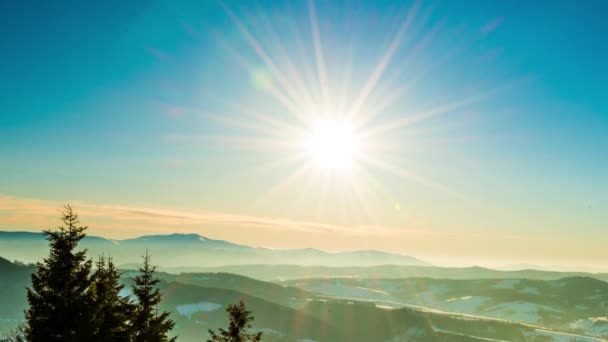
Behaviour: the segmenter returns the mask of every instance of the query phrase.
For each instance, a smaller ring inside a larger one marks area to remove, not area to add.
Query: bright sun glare
[[[310,154],[311,158],[322,167],[330,170],[345,171],[350,170],[353,162],[359,153],[360,146],[360,142],[354,131],[353,127],[347,123],[331,121],[323,121],[314,125],[310,134],[305,143],[305,147]]]
[[[377,176],[393,176],[442,191],[453,193],[449,188],[410,169],[403,145],[404,141],[425,135],[428,130],[409,127],[441,115],[457,112],[481,100],[497,90],[492,89],[479,93],[463,93],[464,98],[444,99],[437,103],[416,103],[416,86],[452,55],[448,54],[437,61],[421,61],[420,68],[411,68],[420,51],[424,50],[434,30],[417,37],[409,34],[411,24],[418,12],[418,2],[402,13],[385,41],[390,43],[380,50],[377,61],[357,53],[361,48],[370,49],[351,42],[350,46],[332,46],[321,30],[314,1],[308,1],[309,23],[300,28],[298,23],[284,27],[282,22],[258,31],[248,17],[241,18],[226,6],[227,13],[250,48],[249,53],[239,45],[229,46],[235,60],[250,73],[253,87],[260,92],[260,97],[244,103],[220,99],[234,115],[208,114],[210,118],[234,128],[234,134],[218,139],[247,149],[274,150],[277,158],[256,166],[254,170],[280,170],[285,173],[280,180],[264,193],[259,201],[269,203],[272,197],[298,189],[301,199],[308,198],[319,202],[317,208],[321,213],[330,198],[343,200],[345,215],[351,217],[351,206],[364,215],[373,212],[374,203],[393,202],[392,189],[385,189]],[[377,201],[371,199],[385,195],[391,197]],[[300,49],[291,49],[294,42]],[[251,52],[256,56],[249,62]],[[417,145],[424,146],[424,140]]]

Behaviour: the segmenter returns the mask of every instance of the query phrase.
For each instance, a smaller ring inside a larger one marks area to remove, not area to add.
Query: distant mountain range
[[[591,273],[604,272],[602,271],[598,271],[598,267],[587,267],[579,265],[574,266],[572,265],[546,265],[530,264],[523,263],[519,264],[512,264],[494,267],[490,267],[497,270],[506,271],[514,271],[535,270],[539,270],[553,272],[586,272]]]
[[[140,263],[142,254],[150,253],[154,263],[162,267],[202,267],[253,264],[312,265],[335,266],[366,266],[387,265],[432,266],[414,257],[374,250],[364,250],[332,253],[310,248],[304,249],[272,249],[235,244],[227,241],[210,239],[197,234],[170,234],[168,235],[149,235],[131,239],[113,240],[95,236],[87,236],[81,243],[81,247],[88,249],[91,258],[102,254],[113,257],[116,263],[121,264]],[[25,262],[36,262],[48,255],[48,244],[42,233],[16,231],[12,232],[0,231],[0,256]]]

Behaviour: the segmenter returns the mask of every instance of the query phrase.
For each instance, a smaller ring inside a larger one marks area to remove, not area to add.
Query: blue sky
[[[203,211],[346,227],[385,227],[401,237],[388,244],[385,236],[360,238],[355,232],[340,245],[326,242],[337,236],[317,236],[300,243],[327,249],[378,248],[404,252],[509,258],[504,235],[538,241],[549,235],[555,244],[572,244],[564,251],[524,246],[511,253],[530,259],[570,260],[575,257],[586,263],[605,254],[608,193],[608,106],[604,95],[608,56],[604,2],[496,1],[404,2],[380,1],[335,2],[235,1],[218,2],[110,1],[98,3],[21,1],[0,3],[0,106],[0,193],[12,209],[0,210],[0,229],[38,229],[42,221],[25,212],[33,199],[52,207],[68,201],[90,205],[112,205],[196,212]],[[282,148],[292,140],[284,131],[264,133],[267,126],[247,111],[255,111],[294,127],[308,129],[276,96],[303,98],[291,77],[285,85],[276,72],[299,76],[315,99],[304,104],[315,113],[324,100],[320,70],[325,72],[330,100],[341,100],[341,89],[346,89],[345,103],[353,104],[410,14],[412,19],[364,106],[370,112],[401,87],[409,88],[360,128],[364,131],[472,98],[466,103],[379,136],[390,148],[376,165],[359,165],[366,177],[306,174],[290,178],[304,161],[291,161],[294,151]],[[293,231],[205,224],[174,224],[171,228],[272,246],[296,246]],[[95,233],[112,236],[131,236],[161,228],[160,222],[146,230],[143,223],[123,220],[119,229],[111,229],[118,219],[99,216]],[[450,249],[448,242],[456,233],[463,241],[481,235],[489,247]],[[320,69],[311,18],[313,8],[325,67]],[[410,231],[427,233],[438,238],[417,241],[406,234]],[[355,201],[346,183],[359,185],[363,199]],[[260,45],[266,59],[254,47],[242,28]],[[294,72],[290,72],[284,56],[289,56]]]

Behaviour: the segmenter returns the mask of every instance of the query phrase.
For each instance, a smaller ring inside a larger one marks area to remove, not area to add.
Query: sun
[[[255,202],[276,206],[270,199],[296,194],[297,206],[309,200],[318,215],[342,215],[346,218],[372,214],[387,203],[395,203],[398,195],[384,183],[397,184],[393,179],[406,181],[461,197],[455,191],[410,167],[415,162],[407,153],[422,154],[420,149],[428,142],[436,143],[425,134],[440,131],[423,126],[423,122],[450,113],[458,114],[500,89],[494,88],[477,93],[476,87],[447,99],[442,96],[424,96],[419,104],[417,96],[422,88],[417,87],[442,64],[454,56],[451,52],[437,60],[423,61],[419,56],[435,32],[435,28],[419,37],[410,34],[418,9],[418,2],[395,18],[390,37],[379,39],[378,52],[368,56],[369,45],[358,45],[356,38],[344,46],[325,38],[320,29],[331,26],[319,25],[314,1],[308,1],[309,22],[301,28],[297,21],[277,22],[278,27],[272,27],[269,15],[260,12],[259,22],[265,23],[263,30],[252,29],[258,25],[257,16],[241,18],[226,5],[226,10],[241,37],[234,42],[223,42],[236,62],[250,75],[253,88],[233,88],[243,97],[228,93],[213,99],[208,110],[202,110],[204,117],[231,128],[227,135],[216,135],[216,129],[210,130],[210,139],[258,154],[260,163],[246,169],[257,175],[263,171],[278,178]],[[391,205],[391,212],[401,210],[401,205]],[[452,137],[439,137],[439,142],[448,141]],[[459,46],[453,46],[450,51],[461,50]],[[245,39],[247,48],[240,45]]]
[[[321,121],[313,125],[305,142],[304,146],[313,161],[326,170],[345,171],[351,170],[353,163],[357,158],[360,153],[361,143],[352,125],[345,122],[333,121]]]

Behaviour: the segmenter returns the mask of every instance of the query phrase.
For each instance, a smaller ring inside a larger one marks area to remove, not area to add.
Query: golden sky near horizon
[[[608,252],[600,241],[580,240],[563,236],[506,235],[475,233],[450,233],[442,231],[408,229],[400,226],[364,226],[356,227],[292,220],[285,218],[248,216],[231,213],[208,211],[186,211],[182,210],[100,204],[76,201],[71,204],[80,215],[83,224],[89,226],[88,234],[114,239],[122,239],[154,234],[193,233],[216,239],[247,245],[283,249],[312,247],[329,251],[377,249],[418,257],[444,265],[458,266],[475,264],[493,266],[521,263],[537,263],[541,265],[569,265],[603,269],[602,261],[608,257]],[[55,201],[0,196],[0,230],[10,231],[19,230],[36,231],[56,227],[59,222],[59,212],[63,204]]]

